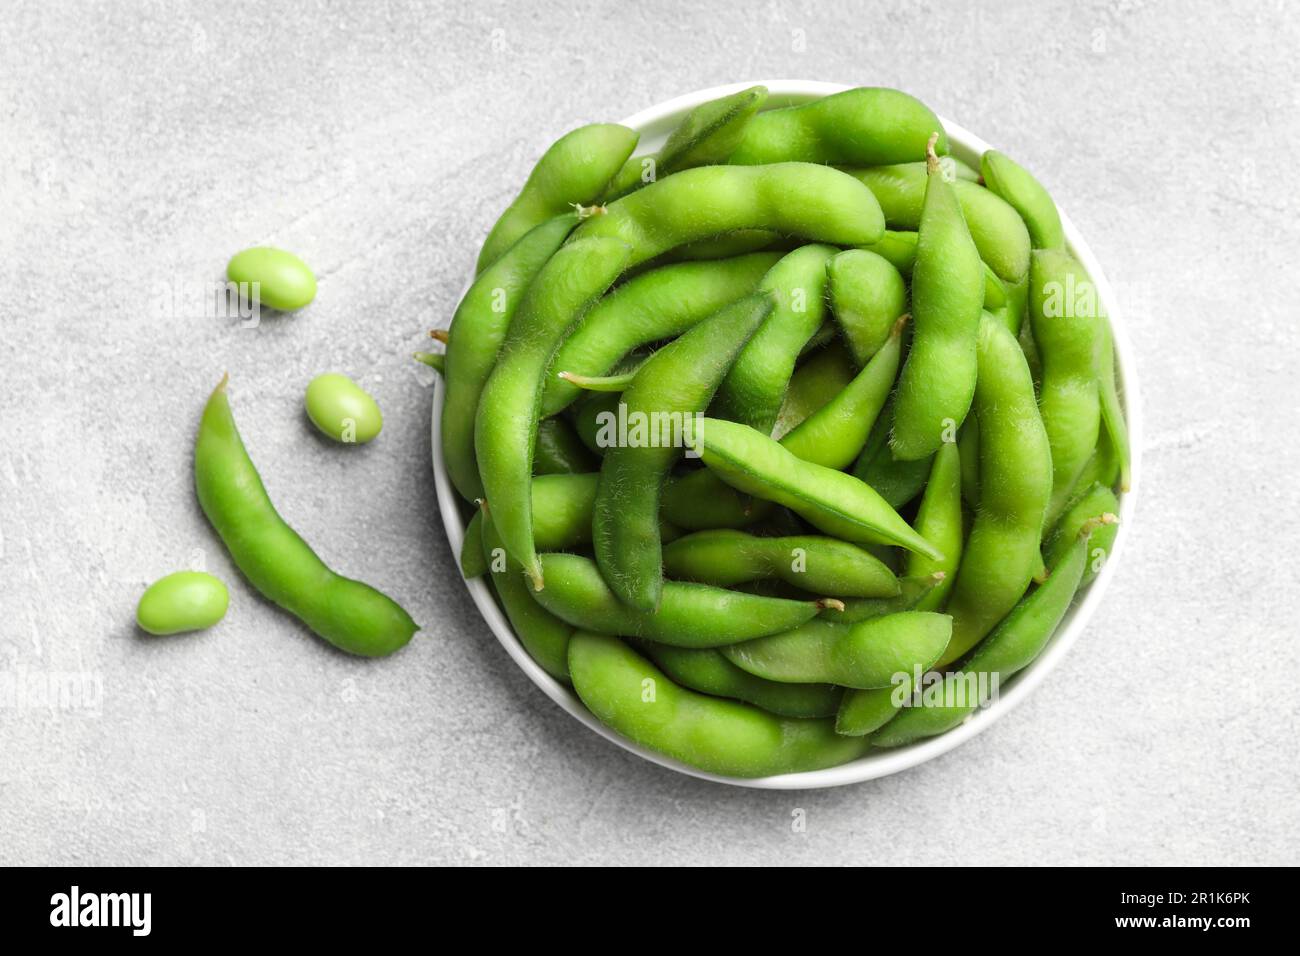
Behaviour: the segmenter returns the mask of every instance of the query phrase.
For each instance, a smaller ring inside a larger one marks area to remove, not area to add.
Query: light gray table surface
[[[0,682],[0,863],[1204,864],[1295,863],[1300,836],[1296,671],[1300,517],[1296,298],[1299,21],[1283,2],[1257,3],[612,3],[83,3],[37,0],[0,9]],[[589,733],[545,698],[500,649],[464,590],[439,520],[429,460],[429,382],[408,356],[447,320],[485,232],[548,142],[580,122],[616,119],[675,95],[726,81],[790,77],[903,87],[1034,168],[1088,238],[1124,301],[1144,383],[1146,484],[1121,572],[1081,641],[1028,702],[956,752],[899,776],[824,792],[754,792],[708,784],[648,764]],[[349,659],[313,638],[241,581],[197,507],[189,469],[193,435],[204,398],[225,371],[242,433],[281,512],[337,567],[391,591],[425,627],[408,649],[383,663]],[[319,273],[320,296],[305,312],[245,329],[168,304],[172,291],[216,279],[232,251],[263,242],[298,250]],[[148,640],[133,629],[134,603],[150,580],[199,562],[231,583],[232,609],[220,627],[201,635]],[[305,383],[329,369],[350,373],[376,396],[387,416],[383,436],[365,448],[340,448],[316,436],[300,409]],[[40,698],[52,685],[85,691],[66,708]]]

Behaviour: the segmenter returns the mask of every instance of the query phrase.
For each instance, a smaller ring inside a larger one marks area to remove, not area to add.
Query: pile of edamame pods
[[[986,152],[977,170],[951,157],[941,121],[919,100],[896,90],[864,87],[777,109],[757,86],[693,109],[656,154],[636,155],[637,132],[612,124],[574,129],[549,148],[485,240],[475,278],[444,334],[446,356],[424,358],[446,377],[440,440],[449,477],[472,513],[460,562],[466,576],[486,575],[522,644],[542,668],[571,687],[596,717],[632,741],[709,772],[747,777],[820,769],[950,730],[1043,649],[1081,587],[1095,576],[1116,535],[1117,491],[1127,484],[1128,446],[1108,321],[1083,266],[1070,255],[1054,201],[1031,174],[1002,153]]]

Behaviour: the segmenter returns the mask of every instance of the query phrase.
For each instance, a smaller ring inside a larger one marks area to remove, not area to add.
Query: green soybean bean
[[[542,268],[519,306],[496,364],[483,390],[475,420],[475,449],[485,491],[498,532],[508,552],[523,565],[537,590],[544,584],[533,541],[531,503],[528,489],[543,379],[552,355],[575,320],[609,287],[628,262],[629,247],[617,239],[594,238],[566,244]]]
[[[1100,428],[1101,408],[1097,355],[1102,335],[1093,287],[1082,268],[1064,251],[1040,250],[1034,253],[1030,277],[1030,319],[1043,370],[1038,401],[1050,444],[1053,470],[1052,496],[1046,516],[1047,526],[1053,525],[1067,503],[1082,470],[1096,447]]]
[[[531,230],[478,276],[459,304],[452,319],[445,361],[445,393],[441,422],[441,437],[445,464],[449,476],[460,495],[468,501],[480,500],[484,493],[474,450],[474,422],[480,398],[508,329],[527,288],[577,224],[577,216],[570,214],[553,218]]]
[[[995,675],[999,683],[1025,667],[1039,655],[1063,618],[1079,586],[1087,557],[1088,539],[1093,526],[1089,525],[1080,532],[1065,557],[1044,584],[1022,600],[980,646],[962,671],[946,675],[942,683],[923,691],[920,700],[905,708],[870,738],[874,747],[895,747],[944,732],[961,723],[984,701],[980,692],[980,675]]]
[[[785,448],[803,460],[838,470],[846,467],[859,456],[889,396],[901,361],[903,332],[909,315],[896,318],[888,336],[859,373],[832,399],[779,440]]]
[[[595,471],[598,467],[598,460],[586,447],[567,421],[559,418],[547,418],[538,423],[534,454],[533,471],[535,476],[582,473]]]
[[[632,277],[594,305],[573,330],[558,351],[551,366],[557,371],[602,377],[617,365],[620,359],[638,347],[661,340],[675,338],[729,304],[751,293],[766,272],[780,259],[780,253],[756,253],[723,260],[669,264]],[[552,376],[547,380],[541,406],[543,415],[553,415],[578,397],[578,384]]]
[[[888,439],[894,416],[894,400],[892,396],[877,417],[852,472],[854,476],[874,489],[893,509],[898,509],[912,501],[924,486],[931,467],[931,457],[909,460],[896,460],[890,449]]]
[[[1057,207],[1046,190],[1032,174],[1001,152],[990,150],[982,154],[980,167],[983,179],[989,191],[1000,197],[1015,209],[1025,223],[1034,249],[1065,249],[1065,237]]]
[[[1051,493],[1051,453],[1027,365],[1015,339],[997,320],[987,315],[981,321],[979,343],[979,375],[974,404],[979,421],[979,503],[947,609],[953,618],[953,637],[939,664],[947,664],[965,654],[997,624],[1021,598],[1041,560],[1039,548],[1044,516]]]
[[[322,433],[338,442],[364,444],[376,438],[382,429],[382,415],[375,400],[347,376],[337,373],[325,373],[315,377],[308,385],[305,396],[305,407],[309,418]]]
[[[203,412],[194,454],[195,485],[201,507],[243,574],[262,595],[299,618],[317,634],[344,651],[365,656],[380,656],[392,653],[408,642],[419,627],[395,601],[366,584],[339,576],[328,567],[277,513],[244,447],[232,416],[224,378],[211,396]]]
[[[741,144],[729,161],[734,164],[752,165],[793,161],[824,164],[882,165],[925,159],[928,138],[938,133],[937,152],[948,152],[948,140],[936,115],[920,101],[903,92],[885,88],[855,88],[800,105],[758,113],[746,127]]]
[[[850,624],[905,611],[918,610],[923,599],[935,588],[946,580],[945,572],[935,572],[921,577],[898,577],[899,593],[895,596],[883,598],[849,598],[845,600],[843,610],[831,609],[823,612],[821,617],[842,624]]]
[[[677,648],[645,641],[640,649],[677,684],[702,693],[744,701],[778,716],[802,718],[820,718],[835,715],[843,693],[842,689],[828,684],[793,684],[762,680],[733,665],[720,650],[709,648]]]
[[[975,345],[978,334],[983,294],[982,267],[951,186],[940,174],[933,152],[918,233],[918,250],[912,278],[913,341],[897,387],[890,447],[896,459],[913,460],[928,457],[946,440],[953,439],[970,406],[976,379]]]
[[[643,638],[678,647],[716,647],[790,629],[814,617],[823,607],[839,605],[834,601],[800,601],[754,595],[710,586],[670,581],[665,582],[659,608],[655,613],[641,611],[623,604],[609,588],[594,561],[576,555],[552,553],[541,556],[548,586],[535,595],[537,601],[553,614],[579,628],[604,633]]]
[[[1115,363],[1116,359],[1111,325],[1098,297],[1099,321],[1099,360],[1101,420],[1118,465],[1121,490],[1127,491],[1130,485],[1131,457],[1127,426],[1116,383]]]
[[[569,643],[569,665],[575,691],[596,718],[634,742],[708,772],[744,777],[806,771],[838,765],[861,756],[867,748],[861,739],[836,736],[831,721],[778,717],[748,704],[713,697],[681,688],[643,657],[616,638],[579,631]]]
[[[719,390],[717,406],[727,416],[769,434],[778,415],[789,380],[801,350],[822,325],[826,315],[826,265],[837,252],[832,246],[806,245],[790,253],[773,266],[759,283],[759,290],[772,295],[775,305],[771,315],[740,353]]]
[[[549,147],[535,166],[517,197],[501,215],[486,238],[478,258],[477,272],[481,273],[527,233],[542,223],[576,206],[590,205],[598,199],[632,153],[639,137],[635,131],[615,124],[593,124],[570,131]]]
[[[763,579],[778,579],[808,592],[846,597],[888,597],[900,593],[896,576],[885,564],[862,548],[831,538],[807,535],[775,537],[759,537],[736,530],[720,529],[685,535],[663,549],[664,572],[673,578],[726,587]]]
[[[683,169],[725,162],[739,145],[746,126],[767,99],[768,91],[764,86],[754,86],[737,93],[704,103],[690,111],[668,138],[664,146],[657,154],[629,159],[615,178],[606,195],[606,201],[610,201],[644,185]]]
[[[879,254],[862,249],[854,249],[837,254],[828,265],[828,287],[832,312],[852,352],[856,364],[861,368],[883,346],[898,319],[907,310],[907,290],[900,272]]]
[[[953,194],[980,257],[1002,281],[1015,282],[1022,278],[1028,269],[1030,248],[1030,235],[1016,210],[998,196],[978,184],[958,178],[954,181],[944,176],[941,168],[937,174],[950,182]],[[880,203],[888,228],[895,230],[917,230],[922,219],[928,178],[926,165],[921,162],[870,169],[847,169],[848,173],[868,187]]]
[[[915,261],[917,244],[917,233],[913,231],[902,231],[887,229],[880,240],[863,248],[884,258],[904,277],[910,278]]]
[[[747,672],[767,680],[797,683],[828,683],[859,689],[889,687],[897,674],[913,673],[918,667],[923,673],[940,656],[950,637],[951,619],[946,615],[929,612],[908,611],[846,625],[818,619],[782,633],[725,647],[723,652],[731,662]]]
[[[482,512],[485,516],[481,523],[481,550],[492,557],[488,568],[492,585],[517,637],[531,657],[549,674],[559,680],[568,682],[567,650],[574,628],[544,609],[533,597],[521,566],[505,553],[488,512]]]
[[[314,299],[317,290],[316,277],[301,259],[288,251],[271,247],[254,247],[242,251],[233,256],[227,266],[227,279],[232,283],[248,288],[251,301],[258,302],[278,311],[287,312],[303,308]]]
[[[642,365],[624,396],[620,411],[625,408],[628,421],[641,427],[641,441],[630,431],[626,440],[608,449],[602,462],[593,518],[593,540],[597,563],[613,591],[628,605],[649,612],[658,605],[662,587],[659,517],[663,484],[675,462],[682,456],[686,436],[684,424],[705,410],[736,357],[774,308],[771,296],[758,293],[725,308],[660,350]],[[674,421],[679,426],[675,437],[671,432]]]
[[[747,426],[718,419],[705,418],[695,439],[705,465],[736,489],[787,507],[826,533],[850,542],[897,545],[938,559],[942,554],[916,532],[870,487],[843,472],[801,460],[778,443]]]
[[[1056,527],[1044,543],[1043,554],[1045,565],[1049,572],[1059,565],[1079,534],[1088,522],[1117,514],[1120,506],[1111,488],[1098,484],[1093,484],[1074,499]],[[1092,531],[1087,562],[1081,582],[1086,585],[1099,573],[1113,546],[1119,525],[1114,521],[1104,521]]]
[[[137,607],[136,618],[138,626],[148,633],[161,636],[205,629],[217,624],[224,616],[228,607],[229,595],[226,586],[218,578],[203,572],[183,571],[170,574],[151,584],[141,597]]]
[[[570,242],[597,237],[619,238],[633,247],[628,267],[640,264],[680,245],[743,229],[766,229],[835,245],[864,245],[880,240],[885,224],[870,190],[850,176],[829,167],[803,163],[782,163],[755,167],[711,166],[689,169],[660,180],[606,206],[603,213],[590,217],[576,230]]]
[[[942,609],[955,580],[963,545],[963,521],[961,483],[961,465],[958,447],[955,443],[945,443],[934,455],[928,481],[914,523],[915,530],[944,554],[941,560],[937,560],[911,552],[906,555],[903,574],[914,579],[941,574],[938,585],[929,591],[915,606],[921,611],[934,611]]]

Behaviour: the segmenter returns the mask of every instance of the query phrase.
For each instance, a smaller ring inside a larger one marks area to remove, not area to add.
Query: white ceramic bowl
[[[1110,314],[1118,357],[1117,370],[1124,398],[1132,448],[1131,487],[1120,499],[1121,524],[1109,559],[1080,602],[1072,607],[1041,656],[1002,687],[998,699],[949,732],[899,749],[882,750],[846,764],[824,770],[747,779],[707,773],[631,742],[593,718],[575,694],[536,665],[518,640],[484,579],[465,581],[471,595],[502,646],[538,687],[579,722],[617,745],[655,763],[686,774],[716,782],[763,789],[811,789],[855,783],[899,772],[945,753],[985,729],[1025,698],[1054,668],[1083,631],[1114,576],[1129,536],[1141,471],[1142,425],[1133,352],[1116,299],[1099,264],[1063,210],[1061,217],[1069,246],[1091,275]],[[701,90],[672,99],[620,121],[641,133],[637,152],[655,151],[688,111],[701,103],[760,84],[769,88],[768,108],[798,104],[849,88],[839,84],[793,80],[769,80],[734,84]],[[441,450],[440,420],[444,391],[441,379],[435,383],[432,422],[433,467],[440,509],[454,556],[459,555],[466,525],[446,471]],[[992,146],[962,127],[941,117],[954,155],[976,167],[982,153]]]

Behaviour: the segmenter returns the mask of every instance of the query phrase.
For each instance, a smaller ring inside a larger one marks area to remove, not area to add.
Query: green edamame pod
[[[842,392],[857,374],[848,351],[841,343],[834,342],[811,354],[798,365],[791,377],[782,406],[771,436],[779,440]]]
[[[979,504],[947,608],[953,619],[953,637],[939,664],[951,663],[971,649],[1014,607],[1026,590],[1040,562],[1039,541],[1052,484],[1051,453],[1027,365],[1017,342],[997,320],[986,315],[980,324],[978,381],[974,403],[979,422]]]
[[[894,417],[894,399],[892,395],[876,419],[852,472],[854,476],[873,488],[893,509],[898,509],[912,501],[924,486],[931,466],[931,457],[908,461],[896,459],[890,450],[888,440]]]
[[[780,253],[758,253],[721,260],[670,264],[646,271],[628,280],[594,305],[562,344],[551,365],[555,371],[603,377],[625,356],[642,345],[677,337],[723,307],[753,292],[765,273],[780,259]],[[550,375],[546,383],[541,409],[543,415],[554,415],[579,396],[579,386]]]
[[[826,265],[837,252],[832,246],[808,245],[795,250],[776,263],[759,283],[759,290],[771,295],[775,304],[771,315],[740,353],[719,390],[718,406],[726,416],[766,433],[770,432],[779,412],[790,377],[802,348],[821,326],[826,316]]]
[[[861,371],[839,394],[780,439],[781,445],[801,459],[830,468],[844,469],[859,456],[889,396],[901,361],[903,332],[909,316],[905,314],[894,321],[892,330]]]
[[[919,611],[934,611],[942,609],[955,580],[963,545],[963,522],[961,484],[961,464],[957,444],[945,443],[934,455],[927,485],[914,522],[915,530],[944,554],[941,560],[936,560],[910,551],[905,558],[904,575],[915,578],[940,575],[938,584],[915,605]]]
[[[484,553],[491,556],[487,570],[492,572],[489,576],[498,599],[516,635],[530,656],[550,675],[564,682],[569,681],[567,658],[568,645],[574,629],[568,624],[546,611],[533,597],[521,566],[507,555],[493,526],[489,512],[480,512],[485,515],[480,527],[481,535],[480,547]]]
[[[521,301],[495,366],[484,387],[475,420],[475,448],[486,497],[492,509],[493,520],[508,552],[525,568],[537,590],[544,586],[534,544],[529,488],[542,383],[552,355],[573,323],[613,282],[626,265],[630,249],[617,239],[591,239],[567,243],[543,267]]]
[[[764,86],[754,86],[737,93],[704,103],[691,110],[669,137],[658,154],[628,159],[605,195],[605,202],[611,201],[635,189],[683,169],[725,162],[739,145],[746,126],[767,99],[768,91]]]
[[[1076,538],[1068,553],[1044,584],[1020,601],[993,633],[983,642],[962,671],[946,675],[943,682],[921,692],[920,699],[899,711],[898,715],[870,738],[873,747],[895,747],[944,732],[961,723],[982,703],[980,675],[995,675],[999,684],[1032,662],[1041,652],[1061,621],[1079,587],[1087,556],[1088,538],[1093,527],[1089,524]],[[985,691],[990,685],[986,679],[983,683]]]
[[[866,750],[863,740],[836,736],[831,721],[777,717],[751,705],[704,695],[679,687],[653,665],[616,638],[580,632],[570,640],[569,662],[574,688],[586,706],[598,719],[632,741],[708,772],[747,777],[813,770],[840,764],[861,756]]]
[[[1099,358],[1101,421],[1118,464],[1120,488],[1126,492],[1130,485],[1130,467],[1131,457],[1127,426],[1116,383],[1113,331],[1108,317],[1103,310],[1099,318]],[[1102,308],[1101,301],[1098,297],[1098,308]]]
[[[527,288],[576,225],[577,217],[570,213],[548,221],[534,228],[477,277],[456,309],[449,332],[444,373],[446,391],[441,419],[441,438],[447,473],[460,495],[470,502],[483,497],[483,487],[478,471],[474,447],[474,421],[482,390],[496,361],[498,351]]]
[[[895,677],[896,682],[890,686],[865,690],[849,690],[845,692],[836,715],[835,729],[838,734],[853,737],[865,737],[891,721],[898,713],[903,704],[911,697],[915,683],[914,674],[900,674]]]
[[[836,714],[843,693],[842,689],[828,684],[790,684],[764,680],[742,670],[731,663],[721,651],[711,648],[679,648],[646,641],[640,649],[677,684],[702,693],[744,701],[778,716],[802,718],[821,718]]]
[[[804,163],[781,163],[754,167],[708,166],[685,170],[651,184],[608,205],[601,214],[591,216],[574,233],[570,242],[599,237],[620,239],[632,247],[629,269],[686,243],[745,229],[763,229],[836,245],[865,245],[880,240],[885,224],[871,191],[852,177],[829,167]]]
[[[478,257],[477,272],[481,273],[531,230],[547,220],[578,206],[595,203],[631,154],[639,138],[638,132],[616,124],[592,124],[571,131],[552,144],[538,161],[517,197],[501,215],[488,235]]]
[[[903,276],[910,279],[916,256],[917,236],[916,231],[902,231],[887,229],[880,240],[863,248],[884,258]]]
[[[612,420],[617,421],[617,410],[622,400],[621,393],[603,392],[590,392],[572,406],[569,417],[574,431],[583,445],[595,456],[602,458],[606,449],[603,443],[605,437],[602,433],[603,423]]]
[[[1027,271],[1031,245],[1028,231],[1016,210],[998,196],[976,183],[944,176],[941,168],[939,174],[951,184],[953,194],[980,257],[1006,283],[1022,279]],[[848,173],[868,187],[881,205],[887,227],[894,230],[917,230],[922,217],[928,177],[925,165],[920,162],[902,165],[864,169],[847,169]]]
[[[1052,495],[1046,517],[1047,526],[1054,524],[1067,502],[1083,469],[1097,444],[1101,416],[1100,389],[1097,361],[1102,334],[1095,289],[1080,265],[1064,251],[1040,250],[1034,253],[1030,276],[1030,319],[1042,366],[1039,406],[1050,444],[1053,469]]]
[[[547,418],[538,423],[534,454],[533,471],[535,476],[594,472],[598,467],[598,460],[586,447],[566,420],[558,418]]]
[[[1015,335],[1019,336],[1027,313],[1029,294],[1029,276],[1027,272],[1023,278],[1015,283],[1003,283],[1004,302],[997,309],[988,309]]]
[[[895,459],[914,460],[930,456],[945,441],[952,440],[969,409],[976,384],[976,347],[983,296],[983,269],[951,186],[939,173],[937,158],[933,154],[918,235],[918,247],[912,282],[913,341],[896,390],[891,448]]]
[[[717,236],[698,240],[676,247],[663,255],[658,261],[662,263],[684,261],[703,261],[733,258],[761,251],[778,250],[789,247],[789,242],[775,232],[756,229],[742,229]]]
[[[205,629],[217,624],[225,615],[229,602],[228,589],[219,579],[208,573],[195,571],[183,571],[170,574],[156,581],[145,590],[138,603],[136,617],[137,625],[149,634],[163,636]]]
[[[462,574],[467,580],[478,577],[487,572],[488,564],[482,542],[482,508],[476,508],[466,526],[459,559]]]
[[[1088,522],[1118,513],[1119,505],[1114,492],[1108,487],[1094,483],[1074,499],[1056,527],[1044,543],[1043,554],[1045,565],[1049,572],[1058,565]],[[1099,573],[1113,546],[1119,524],[1114,521],[1105,521],[1093,531],[1089,546],[1087,565],[1083,573],[1082,584],[1086,585]]]
[[[933,589],[943,583],[946,577],[942,571],[920,577],[903,577],[898,579],[899,593],[893,597],[879,598],[849,598],[845,600],[843,610],[833,609],[823,612],[822,618],[841,624],[852,624],[869,619],[902,612],[920,609],[920,603]]]
[[[942,554],[916,532],[869,486],[842,472],[799,459],[775,441],[746,426],[720,419],[704,418],[696,434],[696,446],[705,464],[733,488],[788,507],[819,529],[850,542],[897,545],[938,559]]]
[[[927,670],[941,654],[950,637],[951,619],[946,615],[929,612],[908,611],[846,625],[818,619],[782,633],[728,646],[721,651],[733,664],[751,674],[773,682],[828,683],[859,689],[890,687],[897,675]]]
[[[1025,223],[1034,249],[1065,249],[1065,237],[1057,207],[1046,190],[1032,174],[1001,152],[991,150],[985,152],[981,159],[981,173],[988,190],[1000,197],[1015,209]]]
[[[862,249],[854,249],[837,254],[828,265],[828,287],[832,313],[852,352],[856,364],[861,368],[883,346],[898,319],[907,310],[907,290],[900,272],[879,254]]]
[[[924,159],[929,138],[937,132],[937,152],[948,153],[948,140],[936,115],[918,99],[895,89],[863,87],[840,92],[801,105],[766,111],[755,116],[746,128],[740,146],[730,158],[732,164],[753,165],[794,161],[823,164],[881,165]]]
[[[775,537],[759,537],[736,530],[720,529],[694,533],[678,539],[663,549],[663,572],[673,578],[724,587],[766,579],[778,579],[808,592],[849,597],[890,597],[900,592],[896,577],[884,563],[860,547],[828,537],[806,535]]]
[[[201,507],[242,573],[263,596],[302,620],[312,631],[343,651],[364,656],[384,656],[406,645],[419,627],[395,601],[367,584],[335,574],[277,513],[237,431],[226,392],[227,378],[223,378],[209,399],[203,413],[194,452],[195,485]]]
[[[957,442],[961,466],[961,495],[968,508],[973,511],[978,508],[979,494],[979,439],[977,414],[972,409],[959,432]]]
[[[593,519],[593,541],[597,562],[610,587],[625,603],[647,612],[657,607],[662,587],[659,517],[662,488],[666,477],[685,447],[685,424],[705,410],[736,357],[773,310],[772,296],[756,294],[725,308],[660,350],[642,365],[622,399],[627,421],[642,428],[641,442],[630,429],[627,440],[607,449],[602,463]]]
[[[547,578],[547,587],[535,595],[536,600],[553,614],[577,627],[597,632],[644,638],[665,644],[684,647],[717,647],[789,629],[813,618],[824,607],[839,604],[832,601],[799,601],[754,595],[709,586],[677,582],[665,582],[659,608],[654,613],[641,611],[621,603],[602,577],[595,561],[575,555],[549,552],[541,559]]]

